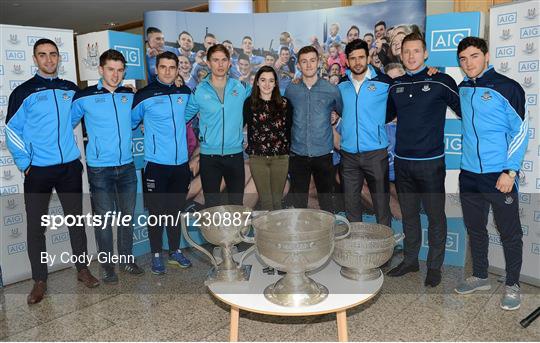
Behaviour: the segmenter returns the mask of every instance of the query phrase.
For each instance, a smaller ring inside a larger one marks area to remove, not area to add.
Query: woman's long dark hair
[[[275,113],[284,109],[286,105],[285,101],[281,95],[279,90],[279,86],[277,74],[274,68],[269,66],[262,66],[257,72],[254,79],[252,91],[251,96],[251,108],[254,113],[258,113],[265,110],[264,107],[265,103],[260,96],[260,90],[257,84],[260,77],[262,73],[268,72],[272,73],[275,79],[275,86],[272,92],[269,106],[270,105],[268,110],[272,113]]]

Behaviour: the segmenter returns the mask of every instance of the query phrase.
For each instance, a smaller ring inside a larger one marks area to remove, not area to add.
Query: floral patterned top
[[[247,125],[248,146],[246,152],[251,155],[266,156],[288,155],[290,146],[290,135],[292,123],[292,104],[285,98],[283,98],[286,107],[278,111],[270,111],[271,101],[264,101],[264,110],[259,113],[253,113],[251,106],[251,99],[248,97],[244,103],[243,113],[244,125]]]

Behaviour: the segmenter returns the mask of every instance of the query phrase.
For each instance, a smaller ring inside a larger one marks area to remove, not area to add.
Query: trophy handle
[[[185,239],[190,245],[210,258],[210,259],[212,263],[216,268],[218,267],[218,263],[217,262],[210,252],[205,249],[192,240],[194,239],[189,236],[187,228],[187,216],[190,214],[188,213],[183,214],[185,215],[181,215],[181,229]]]
[[[342,239],[346,237],[350,234],[351,227],[350,223],[347,218],[341,215],[337,214],[335,216],[336,221],[340,221],[344,222],[347,226],[347,231],[346,233],[339,236],[334,237],[334,240],[337,240]]]
[[[245,242],[251,244],[255,244],[255,240],[254,237],[249,237],[245,235],[250,231],[251,225],[251,218],[249,221],[249,225],[246,230],[240,230],[239,233],[240,237],[244,243]]]
[[[241,256],[240,260],[238,264],[238,268],[241,268],[243,264],[244,259],[250,255],[256,249],[256,245],[253,245],[245,251],[244,252]]]
[[[404,239],[405,237],[404,233],[398,233],[393,236],[395,242],[395,246],[396,245]]]

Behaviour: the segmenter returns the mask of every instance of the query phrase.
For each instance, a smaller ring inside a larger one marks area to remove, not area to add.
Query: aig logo
[[[140,51],[138,48],[123,46],[116,45],[114,48],[115,49],[122,53],[122,54],[125,58],[128,66],[141,66],[141,56]]]
[[[537,105],[537,95],[535,94],[528,94],[526,97],[527,103],[529,106],[536,105]]]
[[[8,255],[11,255],[23,252],[25,252],[27,247],[26,242],[21,242],[9,245],[8,246]]]
[[[510,57],[514,57],[515,55],[515,46],[504,46],[502,47],[497,47],[496,50],[496,57],[499,58]]]
[[[522,167],[523,171],[532,172],[533,170],[533,163],[532,161],[524,160],[522,164]]]
[[[27,36],[27,40],[28,46],[32,46],[33,47],[36,42],[40,39],[44,37],[34,36]]]
[[[55,234],[51,236],[51,240],[52,244],[56,244],[70,240],[69,239],[69,233],[67,232],[63,232],[61,233]]]
[[[26,81],[22,80],[10,80],[10,89],[13,90]]]
[[[142,137],[140,138],[133,138],[132,141],[132,150],[133,156],[143,156],[144,154],[144,138]]]
[[[25,51],[21,50],[7,50],[5,51],[6,55],[6,60],[25,60]]]
[[[445,141],[445,154],[461,155],[462,145],[462,138],[461,134],[446,134],[446,132],[444,137]]]
[[[525,39],[529,38],[536,37],[540,36],[540,27],[539,25],[535,25],[537,26],[525,27],[520,29],[520,37],[521,39]]]
[[[432,31],[431,38],[431,51],[456,51],[459,43],[462,39],[466,37],[471,35],[471,28],[464,28],[462,29],[438,30]]]
[[[0,196],[15,194],[19,193],[19,186],[17,185],[10,185],[8,186],[4,186],[0,187]]]
[[[20,214],[8,215],[10,216],[5,216],[3,220],[5,226],[13,225],[17,224],[21,224],[23,221],[23,215],[19,213]]]
[[[527,193],[519,193],[519,202],[525,204],[530,204],[531,200],[531,194]]]
[[[519,62],[519,71],[520,73],[525,72],[531,72],[538,71],[539,67],[539,61],[537,60],[535,61],[525,61]]]
[[[133,241],[135,242],[139,242],[148,240],[148,229],[145,227],[140,226],[138,231],[136,227],[133,234]]]
[[[50,207],[48,210],[48,214],[51,215],[63,215],[63,210],[62,206],[53,206],[55,207]]]
[[[489,233],[489,243],[495,245],[502,246],[501,240],[499,235]]]
[[[518,22],[517,21],[517,12],[513,12],[511,13],[501,14],[497,16],[497,24],[498,26],[502,25],[506,25],[514,23]]]
[[[14,160],[13,159],[11,156],[0,156],[0,167],[5,166],[9,166],[14,164]]]
[[[455,252],[455,253],[459,252],[459,233],[449,232],[447,234],[446,246],[446,250],[451,252]],[[423,230],[422,245],[422,246],[427,248],[429,246],[428,239],[428,235],[427,230]]]

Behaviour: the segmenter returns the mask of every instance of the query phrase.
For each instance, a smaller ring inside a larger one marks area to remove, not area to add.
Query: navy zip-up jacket
[[[75,138],[71,124],[70,110],[73,97],[78,88],[73,82],[57,78],[44,78],[37,73],[34,77],[18,86],[10,95],[6,120],[6,138],[7,146],[13,156],[16,165],[21,171],[25,171],[30,165],[41,166],[48,166],[66,163],[76,160],[80,157],[80,152],[76,144]]]
[[[341,149],[349,153],[357,153],[385,149],[389,144],[385,128],[386,110],[388,95],[388,90],[393,81],[390,77],[379,72],[369,64],[368,70],[357,94],[353,83],[350,70],[347,70],[347,74],[338,85],[341,95],[343,103],[343,109],[340,122],[336,128],[341,136],[341,140],[340,145]]]
[[[103,87],[101,79],[97,84],[75,93],[71,111],[71,117],[73,128],[77,125],[83,116],[88,138],[88,143],[86,147],[86,156],[87,164],[92,167],[111,167],[124,165],[133,162],[132,148],[131,111],[134,95],[131,89],[124,87],[118,87],[113,94]]]
[[[419,71],[413,74],[409,72],[393,80],[394,84],[389,89],[387,109],[387,122],[392,121],[397,115],[397,123],[395,156],[402,159],[417,160],[426,160],[444,157],[444,130],[447,106],[451,108],[457,115],[461,116],[458,90],[454,79],[445,73],[439,73],[429,76],[425,67]]]
[[[519,171],[528,145],[528,122],[524,90],[519,83],[497,72],[490,66],[486,71],[474,80],[465,77],[464,81],[459,85],[459,92],[461,101],[463,138],[461,168],[474,173],[489,173],[510,170]]]
[[[188,162],[188,155],[186,133],[186,108],[192,91],[185,85],[178,87],[173,84],[169,85],[161,83],[158,78],[140,90],[135,95],[132,107],[132,129],[136,128],[144,120],[144,139],[145,161],[166,165],[180,165]]]

